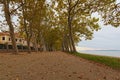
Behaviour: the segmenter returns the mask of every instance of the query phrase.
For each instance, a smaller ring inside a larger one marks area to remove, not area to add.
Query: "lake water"
[[[91,54],[98,55],[106,56],[119,57],[120,59],[120,50],[83,50],[79,51],[79,52],[87,54]]]

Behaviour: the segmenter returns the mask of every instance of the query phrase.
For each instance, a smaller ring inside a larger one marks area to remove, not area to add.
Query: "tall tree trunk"
[[[38,49],[37,38],[36,34],[33,33],[33,39],[35,40],[33,40],[35,51],[38,52]]]
[[[35,51],[38,52],[38,45],[36,41],[35,42]]]
[[[69,30],[68,34],[69,32],[70,45],[70,52],[76,52],[75,43],[74,42],[72,30],[72,22],[71,9],[71,0],[68,0],[69,5],[68,10],[68,32]]]
[[[28,53],[31,53],[30,41],[28,37],[27,39],[27,43],[28,49]]]
[[[69,41],[66,31],[65,32],[63,35],[62,46],[62,51],[69,52],[69,42],[67,41]]]
[[[64,43],[65,47],[66,51],[65,49],[66,52],[70,52],[69,45],[69,39],[66,33],[64,37]]]
[[[61,49],[64,53],[66,51],[64,42],[64,38],[63,37]]]
[[[18,49],[16,43],[14,31],[14,28],[12,24],[10,11],[9,10],[9,0],[3,0],[4,6],[5,17],[8,25],[9,25],[9,29],[10,35],[12,41],[13,51],[14,54],[18,54]]]
[[[69,33],[69,37],[70,45],[71,52],[76,52],[75,44],[74,41],[72,31],[71,20],[68,20],[68,25],[69,31],[68,29]]]
[[[23,19],[24,26],[26,37],[27,35],[27,41],[28,53],[31,53],[31,49],[30,44],[31,34],[29,32],[27,26],[28,28],[26,21],[26,17],[25,13],[26,9],[25,5],[23,6],[22,7]],[[26,0],[21,0],[21,4],[26,4]]]
[[[46,43],[45,42],[44,38],[42,34],[42,32],[40,32],[40,36],[42,45],[43,51],[47,51]]]

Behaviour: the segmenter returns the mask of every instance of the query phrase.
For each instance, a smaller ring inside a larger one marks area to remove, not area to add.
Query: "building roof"
[[[7,31],[3,32],[0,32],[0,36],[10,36],[10,33]],[[15,36],[19,38],[24,38],[22,37],[21,37],[19,33],[15,33]]]
[[[0,32],[0,36],[6,36],[4,35],[10,36],[9,32]]]

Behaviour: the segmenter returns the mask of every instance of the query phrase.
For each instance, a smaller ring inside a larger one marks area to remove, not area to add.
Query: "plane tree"
[[[119,4],[117,4],[116,5],[115,0],[101,0],[103,1],[99,0],[52,0],[52,1],[55,6],[53,7],[57,14],[58,14],[59,18],[59,20],[57,21],[63,22],[64,20],[64,24],[61,26],[64,26],[64,38],[63,38],[64,44],[63,46],[64,48],[66,44],[67,46],[67,51],[72,52],[76,52],[75,44],[75,40],[76,38],[73,36],[77,36],[77,38],[77,40],[79,36],[80,41],[82,37],[86,39],[92,39],[94,31],[98,31],[100,28],[100,26],[98,24],[99,19],[96,18],[91,16],[92,14],[96,12],[102,16],[102,18],[106,24],[110,24],[114,26],[119,26],[119,20],[120,18],[118,17],[119,15]],[[67,37],[67,39],[64,39],[65,38]],[[61,22],[60,26],[62,24]]]

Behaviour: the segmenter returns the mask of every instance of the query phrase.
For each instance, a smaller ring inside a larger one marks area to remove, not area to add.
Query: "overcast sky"
[[[78,43],[80,44],[77,44],[81,47],[91,48],[96,49],[111,49],[120,50],[120,27],[118,28],[116,28],[109,26],[106,27],[105,25],[100,31],[94,33],[94,38],[91,40],[84,41],[84,40]]]

